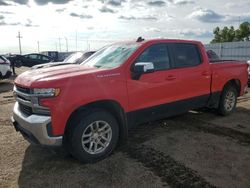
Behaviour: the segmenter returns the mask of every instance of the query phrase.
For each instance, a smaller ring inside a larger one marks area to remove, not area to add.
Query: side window
[[[45,56],[41,56],[42,58],[40,59],[47,61],[49,61],[49,59]]]
[[[28,54],[28,58],[33,59],[37,59],[37,55],[35,54],[30,54],[29,56]]]
[[[169,69],[170,67],[170,58],[169,58],[167,45],[163,44],[156,44],[149,47],[137,58],[136,62],[151,62],[154,64],[155,70],[160,70]]]
[[[201,58],[200,53],[198,47],[194,44],[182,43],[178,43],[176,44],[171,44],[171,46],[173,50],[174,57],[174,61],[173,65],[175,68],[184,67],[188,67],[195,66],[201,63]]]

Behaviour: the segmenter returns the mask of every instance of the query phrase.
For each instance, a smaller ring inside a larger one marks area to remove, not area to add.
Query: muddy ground
[[[15,131],[11,124],[10,119],[14,102],[12,95],[12,79],[0,82],[0,187],[96,187],[212,187],[221,187],[230,188],[239,187],[250,188],[250,94],[239,99],[236,112],[228,117],[222,117],[211,111],[205,109],[197,111],[191,111],[183,115],[141,125],[130,131],[130,136],[127,144],[119,148],[108,158],[98,163],[85,165],[59,151],[56,152],[48,149],[30,145],[20,134]],[[27,69],[22,68],[17,70],[18,73],[22,72]]]

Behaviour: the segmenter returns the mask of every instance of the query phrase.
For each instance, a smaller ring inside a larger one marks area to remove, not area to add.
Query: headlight
[[[37,96],[46,97],[54,97],[59,95],[60,91],[60,89],[58,88],[44,88],[40,89],[33,89],[33,94]]]

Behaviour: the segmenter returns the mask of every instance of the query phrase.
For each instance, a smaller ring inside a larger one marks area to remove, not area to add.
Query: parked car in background
[[[0,55],[0,79],[6,79],[10,77],[12,73],[11,71],[10,62],[8,59],[3,56]]]
[[[74,53],[69,56],[62,62],[54,62],[42,64],[33,66],[32,69],[35,69],[44,68],[57,66],[69,64],[79,64],[81,63],[93,54],[96,52],[94,51],[90,51],[86,52],[78,52]]]
[[[42,51],[44,52],[40,52],[40,54],[48,56],[52,58],[54,62],[56,62],[60,61],[59,58],[59,52],[57,51]]]
[[[250,87],[250,60],[247,61],[247,62],[249,66],[248,69],[248,76],[249,74],[248,79],[248,84]]]
[[[32,54],[20,55],[12,55],[7,58],[17,66],[18,64],[18,67],[22,66],[31,67],[35,65],[46,63],[53,61],[53,58],[50,57],[42,54],[34,53],[30,53]]]
[[[128,131],[133,125],[181,114],[193,109],[204,107],[215,108],[222,115],[230,115],[236,108],[237,98],[246,92],[248,75],[246,62],[234,61],[216,62],[210,63],[205,49],[201,42],[194,41],[154,39],[156,40],[140,40],[109,45],[98,51],[80,65],[75,64],[27,71],[16,78],[14,85],[14,94],[16,98],[12,120],[16,130],[21,132],[30,142],[48,146],[63,146],[75,157],[83,162],[94,162],[103,159],[112,153],[118,143],[127,137]]]

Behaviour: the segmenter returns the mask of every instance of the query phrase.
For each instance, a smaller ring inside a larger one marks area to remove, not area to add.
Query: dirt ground
[[[14,100],[12,96],[12,79],[0,82],[0,187],[94,187],[207,187],[221,187],[230,188],[239,187],[250,188],[250,93],[239,99],[236,112],[228,117],[219,116],[214,112],[205,109],[197,111],[191,111],[183,115],[141,125],[131,130],[127,144],[119,148],[108,158],[95,164],[82,164],[59,151],[56,151],[31,145],[18,133],[14,129],[10,121]],[[17,70],[18,73],[22,72],[27,69],[22,68]]]

